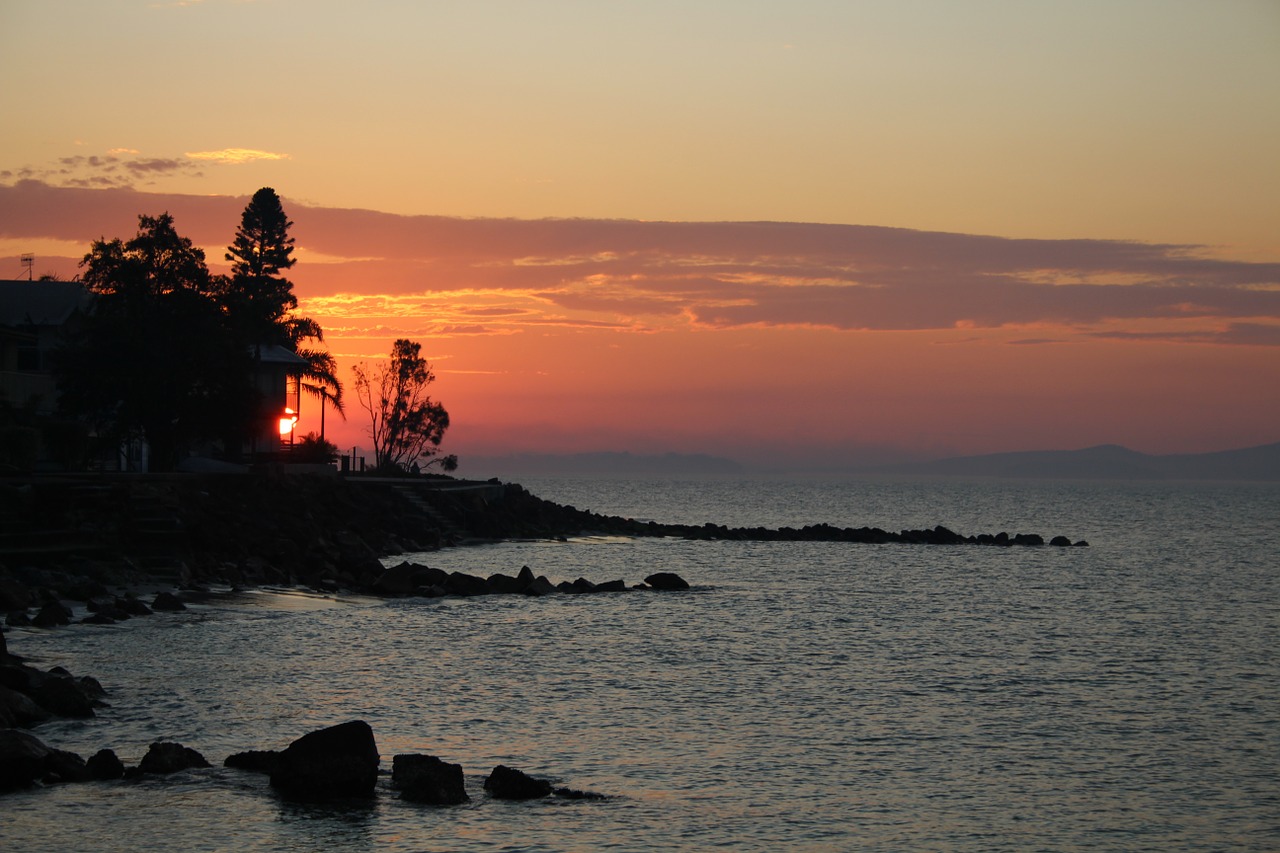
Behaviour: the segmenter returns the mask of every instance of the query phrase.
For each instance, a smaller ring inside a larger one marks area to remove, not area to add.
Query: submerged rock
[[[224,761],[225,767],[267,774],[274,772],[279,760],[280,752],[269,750],[253,750],[230,755]]]
[[[370,797],[374,792],[380,758],[370,725],[363,721],[353,721],[311,732],[296,740],[279,755],[278,761],[270,776],[270,784],[286,796],[303,800],[322,800],[351,797]]]
[[[514,800],[525,800],[545,797],[553,793],[550,782],[532,777],[519,770],[502,765],[497,765],[485,780],[484,787],[495,799]]]
[[[676,574],[671,572],[661,572],[652,574],[645,578],[645,583],[655,590],[662,590],[666,591],[679,590],[686,590],[691,587],[683,578]]]
[[[148,751],[139,764],[139,772],[154,774],[168,774],[194,768],[207,768],[212,766],[198,751],[175,742],[155,742],[150,745]]]

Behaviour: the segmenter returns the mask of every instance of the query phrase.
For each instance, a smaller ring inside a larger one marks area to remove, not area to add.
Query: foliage
[[[339,450],[335,445],[322,438],[316,432],[309,432],[295,443],[291,454],[293,461],[312,463],[326,463],[333,462],[338,458]]]
[[[447,472],[457,468],[456,456],[439,456],[439,446],[449,425],[449,416],[443,405],[431,399],[426,390],[435,379],[428,363],[420,355],[420,344],[406,339],[399,339],[394,342],[389,362],[371,368],[363,363],[353,368],[357,398],[371,418],[370,436],[374,445],[375,467],[382,470],[393,468],[403,469],[425,459],[425,466],[438,464]]]
[[[345,418],[342,382],[337,377],[336,362],[326,350],[310,345],[308,341],[323,342],[323,330],[313,319],[292,315],[298,304],[291,282],[281,275],[296,263],[293,253],[295,240],[288,232],[292,226],[274,189],[265,186],[256,192],[242,213],[242,221],[224,258],[233,263],[231,276],[220,283],[220,300],[235,329],[247,346],[284,345],[309,363],[302,373],[303,389],[316,398],[330,403]]]
[[[215,299],[215,284],[206,267],[204,253],[175,231],[172,215],[166,213],[156,217],[140,216],[138,233],[129,242],[96,240],[82,262],[84,283],[99,296],[94,311],[74,337],[57,352],[54,367],[62,393],[60,404],[63,411],[96,426],[101,437],[118,442],[141,435],[150,444],[152,468],[165,471],[177,463],[180,450],[194,442],[242,434],[255,406],[247,353],[228,333],[226,319]]]
[[[280,199],[272,188],[264,187],[256,192],[242,213],[242,221],[224,259],[233,263],[231,276],[222,283],[220,298],[234,326],[252,344],[288,344],[286,316],[298,306],[292,283],[280,274],[297,263],[292,256],[295,239],[287,233],[293,223],[285,215]]]

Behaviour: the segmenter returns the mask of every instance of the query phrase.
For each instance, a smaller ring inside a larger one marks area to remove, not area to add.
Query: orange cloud
[[[341,365],[384,357],[395,337],[420,339],[436,367],[440,397],[451,407],[455,451],[606,449],[714,451],[749,458],[794,453],[857,454],[857,448],[895,446],[917,454],[1082,446],[1115,441],[1155,453],[1215,449],[1274,441],[1280,397],[1258,391],[1280,386],[1280,265],[1214,257],[1206,247],[1093,240],[1026,240],[872,227],[789,223],[686,223],[607,220],[511,220],[410,216],[306,206],[285,200],[303,260],[291,271],[302,312],[319,320]],[[23,240],[72,241],[133,234],[137,213],[173,212],[178,228],[219,259],[248,199],[69,188],[22,180],[0,188],[0,239],[12,247]],[[331,427],[346,445],[362,443],[358,411]]]

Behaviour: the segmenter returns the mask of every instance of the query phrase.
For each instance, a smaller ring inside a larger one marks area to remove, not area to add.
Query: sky
[[[634,0],[424,0],[417,2],[298,0],[0,0],[0,279],[21,277],[20,253],[36,254],[35,272],[72,276],[92,239],[132,236],[139,215],[169,211],[218,272],[246,201],[262,185],[277,189],[294,224],[298,263],[290,272],[302,313],[319,321],[341,369],[385,358],[395,337],[419,341],[437,376],[433,389],[453,418],[445,449],[466,456],[603,451],[712,453],[755,465],[845,464],[1116,443],[1154,454],[1214,451],[1280,441],[1280,2],[1272,0],[1118,0],[1045,3],[1016,0]],[[326,435],[342,447],[368,446],[364,416],[348,383],[347,421],[327,415]],[[301,430],[320,427],[305,400]]]

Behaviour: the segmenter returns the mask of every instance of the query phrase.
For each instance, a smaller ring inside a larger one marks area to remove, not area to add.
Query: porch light
[[[297,413],[291,408],[285,407],[283,415],[279,420],[279,434],[282,436],[289,435],[293,431],[298,419]]]

